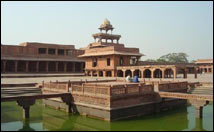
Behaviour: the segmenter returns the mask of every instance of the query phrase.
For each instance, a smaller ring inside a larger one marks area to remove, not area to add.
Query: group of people
[[[139,82],[138,77],[139,76],[134,76],[133,80],[130,76],[129,74],[126,78],[126,81],[129,82],[135,82],[135,83]]]

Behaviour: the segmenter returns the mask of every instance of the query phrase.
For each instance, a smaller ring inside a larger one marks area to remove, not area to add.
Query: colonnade
[[[16,73],[23,72],[21,73],[40,72],[83,72],[84,70],[84,62],[71,62],[47,61],[30,61],[12,60],[2,60],[1,63],[1,72],[4,73]]]

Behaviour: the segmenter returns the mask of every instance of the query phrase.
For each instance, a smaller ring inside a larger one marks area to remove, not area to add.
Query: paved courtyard
[[[57,81],[55,80],[62,81],[69,81],[67,80],[75,81],[80,80],[82,79],[83,81],[88,80],[97,80],[95,79],[102,80],[110,79],[108,80],[115,79],[117,78],[115,77],[88,77],[82,76],[84,77],[37,77],[19,78],[1,78],[1,84],[12,84],[29,83],[41,83],[43,81],[47,82],[52,81]],[[196,79],[195,80],[194,75],[190,74],[188,74],[188,78],[186,79],[182,78],[182,75],[178,75],[176,80],[179,81],[199,82],[213,82],[213,74],[198,74],[198,78]],[[146,80],[162,80],[171,81],[174,79],[144,79]],[[124,80],[126,79],[124,78],[120,78],[122,77],[116,79]],[[144,80],[143,79],[139,79],[142,80]]]

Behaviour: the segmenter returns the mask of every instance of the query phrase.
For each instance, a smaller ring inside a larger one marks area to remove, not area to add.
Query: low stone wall
[[[149,114],[154,112],[158,109],[162,109],[166,107],[169,107],[166,102],[166,105],[160,105],[161,101],[158,95],[154,90],[154,84],[136,83],[127,83],[119,81],[109,82],[98,82],[94,83],[90,82],[84,83],[86,82],[76,82],[74,83],[70,82],[64,83],[60,82],[48,83],[43,83],[43,93],[66,92],[71,92],[72,98],[71,102],[73,103],[72,109],[81,114],[98,117],[107,120],[115,120],[129,117],[139,115]],[[187,89],[187,82],[178,82],[174,83],[162,83],[158,84],[160,90],[165,91],[170,91],[185,92],[181,90]],[[46,101],[46,105],[54,105],[58,100],[60,103],[60,99],[51,100],[55,103],[51,103],[51,101]],[[61,104],[56,106],[60,107]]]

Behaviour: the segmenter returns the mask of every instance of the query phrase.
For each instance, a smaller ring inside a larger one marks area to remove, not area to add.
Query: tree
[[[158,60],[163,62],[163,61],[167,62],[178,63],[188,63],[188,58],[187,60],[188,55],[185,53],[181,53],[183,52],[179,53],[170,53],[166,55],[161,56]]]

